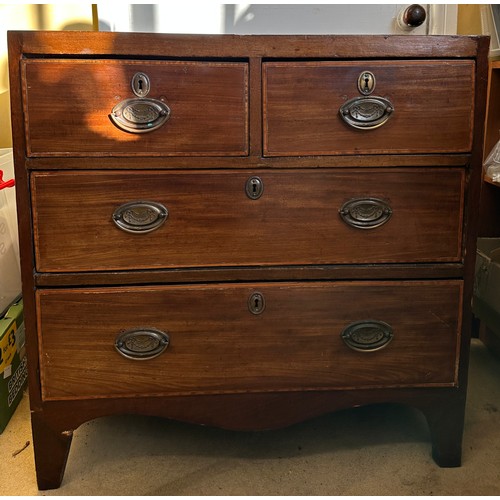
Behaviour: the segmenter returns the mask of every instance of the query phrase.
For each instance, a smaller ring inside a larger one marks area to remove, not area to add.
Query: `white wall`
[[[117,9],[113,2],[98,4],[98,11],[100,30],[123,31],[144,31],[170,33],[192,33],[213,34],[226,33],[249,34],[427,34],[455,34],[457,21],[457,5],[425,4],[429,22],[409,32],[401,30],[396,23],[398,15],[408,4],[220,4],[209,1],[192,3],[188,0],[182,2],[167,2],[156,4],[127,5],[123,4]]]

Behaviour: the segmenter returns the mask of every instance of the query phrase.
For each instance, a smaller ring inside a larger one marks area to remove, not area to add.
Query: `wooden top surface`
[[[163,57],[171,55],[178,57],[262,57],[285,58],[318,57],[345,58],[407,57],[424,58],[457,57],[475,57],[481,45],[487,48],[490,37],[482,36],[458,36],[436,35],[429,36],[387,35],[193,35],[146,33],[31,31],[12,31],[7,34],[11,44],[20,48],[21,52],[27,55],[79,55],[85,57],[108,56],[113,55]]]

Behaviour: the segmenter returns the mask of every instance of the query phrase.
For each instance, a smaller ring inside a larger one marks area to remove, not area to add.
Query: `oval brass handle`
[[[134,201],[123,204],[114,211],[112,218],[117,227],[124,231],[131,233],[148,233],[158,228],[164,224],[168,217],[168,211],[166,207],[159,203],[147,201]]]
[[[360,229],[373,229],[379,227],[387,222],[392,217],[392,208],[384,201],[377,198],[356,198],[344,203],[339,212],[341,217],[345,223],[352,227]]]
[[[339,110],[340,115],[345,122],[352,127],[359,129],[374,129],[384,124],[393,115],[394,108],[391,102],[387,99],[376,96],[368,97],[356,97],[344,103]]]
[[[159,128],[170,118],[170,109],[163,101],[150,98],[131,98],[122,101],[113,107],[110,116],[112,122],[119,128],[127,132],[136,133],[143,133],[150,132]]]
[[[169,334],[155,328],[140,328],[123,332],[118,335],[115,341],[115,348],[121,355],[129,359],[140,360],[148,360],[156,357],[166,350],[170,341]]]
[[[372,320],[365,320],[353,323],[347,326],[341,333],[341,338],[348,347],[356,351],[365,352],[370,352],[377,351],[387,346],[393,338],[393,331],[391,326],[384,322]]]

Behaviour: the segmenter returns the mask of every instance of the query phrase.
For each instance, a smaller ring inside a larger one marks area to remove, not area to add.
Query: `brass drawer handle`
[[[163,353],[169,345],[170,339],[167,333],[155,328],[140,328],[123,332],[118,335],[115,342],[115,347],[118,352],[126,358],[136,360],[148,360],[156,357]]]
[[[163,125],[170,117],[170,109],[163,101],[150,98],[130,98],[122,101],[113,107],[110,116],[111,121],[120,129],[131,133],[144,133],[154,131]]]
[[[365,352],[370,352],[377,351],[387,346],[393,338],[393,331],[391,326],[384,322],[372,320],[366,320],[353,323],[347,326],[341,333],[341,338],[348,347],[356,351]]]
[[[387,99],[376,96],[368,97],[356,97],[344,103],[339,110],[340,115],[347,124],[357,129],[372,129],[382,126],[393,115],[394,108],[391,102]]]
[[[131,233],[148,233],[157,229],[164,224],[168,217],[168,211],[166,207],[159,203],[147,201],[133,201],[119,206],[114,212],[112,218],[117,227],[124,231]]]
[[[392,215],[392,208],[384,201],[377,198],[356,198],[344,203],[339,212],[341,217],[345,223],[352,227],[360,229],[373,229],[379,227],[388,222]]]

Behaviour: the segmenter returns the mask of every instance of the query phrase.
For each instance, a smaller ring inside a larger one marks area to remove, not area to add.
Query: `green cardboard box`
[[[27,362],[25,352],[25,341],[23,307],[22,299],[13,303],[4,316],[0,320],[0,434],[5,429],[11,417],[22,398],[27,379]]]

